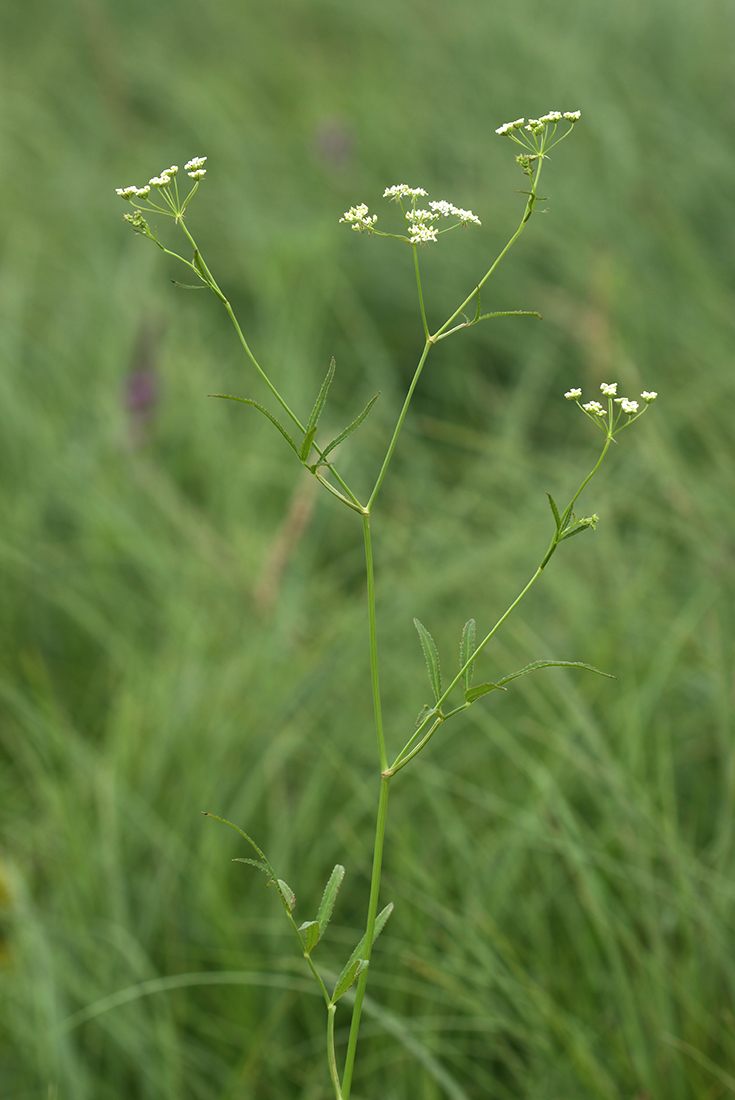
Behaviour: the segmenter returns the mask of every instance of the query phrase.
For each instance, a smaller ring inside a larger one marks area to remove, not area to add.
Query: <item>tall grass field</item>
[[[563,548],[485,662],[488,677],[539,657],[590,661],[616,681],[551,668],[491,695],[433,739],[391,802],[382,893],[396,908],[374,951],[353,1098],[363,1100],[718,1100],[735,1094],[735,310],[734,7],[725,0],[573,0],[503,4],[481,0],[300,0],[143,3],[139,0],[26,0],[0,9],[0,1094],[2,1100],[329,1100],[322,1017],[303,960],[294,955],[273,891],[231,858],[246,855],[236,837],[199,812],[220,813],[255,835],[310,912],[335,862],[348,869],[323,954],[337,971],[359,936],[368,898],[376,786],[360,524],[298,471],[268,423],[207,393],[264,396],[215,297],[175,288],[180,271],[129,231],[115,189],[201,154],[210,170],[189,222],[260,357],[300,415],[307,413],[332,355],[338,366],[325,417],[337,432],[380,390],[358,450],[345,442],[339,465],[361,493],[370,490],[423,341],[409,253],[339,227],[339,216],[358,199],[379,210],[383,188],[402,180],[475,210],[483,225],[422,256],[427,309],[443,316],[513,231],[523,210],[522,176],[495,128],[508,119],[579,107],[583,121],[544,172],[542,209],[485,292],[483,307],[540,311],[543,317],[494,320],[436,348],[401,436],[375,537],[386,734],[411,726],[425,698],[425,669],[411,618],[430,624],[440,650],[451,654],[468,617],[493,623],[532,572],[548,544],[548,493],[568,498],[590,466],[591,427],[561,395],[617,379],[623,391],[658,390],[656,410],[612,453],[581,504],[601,516],[597,530]]]

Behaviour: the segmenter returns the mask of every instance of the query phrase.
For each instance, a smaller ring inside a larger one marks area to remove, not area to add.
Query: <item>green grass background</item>
[[[449,673],[465,619],[487,628],[535,568],[550,538],[546,491],[564,499],[588,468],[601,438],[561,396],[566,387],[618,380],[624,393],[656,388],[660,401],[622,441],[580,503],[602,517],[597,531],[567,545],[482,664],[487,678],[539,657],[587,660],[618,675],[616,683],[558,669],[524,679],[447,727],[392,789],[383,898],[397,908],[376,950],[354,1092],[356,1100],[715,1100],[735,1093],[733,606],[735,183],[732,48],[735,14],[731,0],[528,0],[212,1],[144,4],[137,0],[25,0],[0,11],[0,614],[0,1094],[4,1100],[327,1100],[323,1019],[272,893],[253,870],[230,862],[243,845],[199,810],[230,816],[256,836],[298,897],[297,916],[310,918],[334,862],[348,868],[322,962],[338,968],[358,938],[367,896],[376,787],[359,519],[307,487],[275,432],[251,410],[206,400],[214,390],[265,398],[216,299],[175,290],[176,268],[124,225],[114,189],[205,154],[209,170],[189,222],[260,358],[303,416],[334,353],[339,367],[324,425],[339,429],[380,389],[376,412],[339,455],[346,477],[368,490],[422,343],[408,249],[348,232],[337,217],[360,200],[388,219],[382,188],[402,180],[476,211],[484,225],[423,253],[430,316],[440,323],[514,229],[523,206],[513,147],[492,131],[515,116],[581,108],[584,120],[544,169],[544,206],[486,293],[487,307],[540,309],[545,319],[497,321],[442,343],[430,361],[374,518],[382,672],[389,742],[396,749],[428,692],[412,615],[433,631]],[[136,425],[125,400],[131,373],[153,371],[159,395],[148,420]],[[105,998],[134,986],[141,995],[116,1006]]]

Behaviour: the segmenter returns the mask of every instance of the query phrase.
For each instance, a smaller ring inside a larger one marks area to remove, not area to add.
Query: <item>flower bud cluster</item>
[[[640,395],[644,403],[642,409],[638,401],[616,396],[618,383],[609,383],[603,382],[600,386],[601,394],[609,399],[607,409],[598,400],[593,400],[580,404],[582,393],[581,388],[572,388],[563,395],[567,400],[574,401],[592,419],[607,420],[603,430],[613,436],[623,414],[627,419],[620,427],[624,427],[642,414],[645,410],[658,396],[655,391],[643,391]],[[613,404],[619,405],[618,415],[614,415]]]
[[[392,199],[398,201],[404,197],[427,197],[427,192],[421,188],[411,188],[404,184],[397,184],[385,189],[382,197]]]

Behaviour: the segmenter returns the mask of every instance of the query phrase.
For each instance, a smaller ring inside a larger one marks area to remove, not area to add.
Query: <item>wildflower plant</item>
[[[384,189],[383,197],[400,207],[397,232],[377,227],[378,217],[363,202],[352,207],[338,220],[357,232],[393,239],[412,248],[418,304],[424,336],[423,348],[370,495],[361,500],[335,466],[333,451],[359,428],[376,402],[378,395],[331,441],[319,436],[320,419],[336,369],[333,359],[308,417],[293,410],[255,357],[225,295],[214,278],[186,224],[185,214],[206,175],[205,156],[188,161],[181,176],[177,166],[170,166],[142,187],[131,185],[116,192],[134,208],[124,216],[134,231],[186,266],[197,282],[178,286],[209,289],[224,305],[247,357],[280,408],[279,416],[253,399],[226,394],[210,395],[240,402],[257,409],[278,431],[297,462],[308,470],[336,502],[360,516],[364,537],[369,650],[380,790],[377,809],[372,874],[364,934],[337,975],[317,966],[313,957],[327,929],[346,869],[339,864],[332,870],[316,915],[296,921],[296,895],[273,867],[255,840],[234,824],[210,813],[236,830],[251,849],[240,861],[259,869],[274,886],[301,952],[325,1002],[327,1062],[336,1100],[349,1100],[352,1085],[363,1001],[368,980],[372,948],[393,910],[392,902],[380,909],[381,873],[390,788],[396,776],[423,752],[443,725],[493,692],[504,691],[518,678],[549,666],[584,669],[605,676],[609,675],[581,661],[536,660],[522,668],[473,684],[473,674],[484,649],[540,578],[561,543],[597,526],[598,515],[576,515],[577,501],[601,465],[613,440],[644,414],[657,395],[645,390],[638,401],[617,395],[617,383],[601,383],[601,400],[581,401],[582,390],[574,387],[564,394],[603,432],[604,444],[597,460],[563,509],[548,495],[553,521],[550,542],[534,574],[493,625],[478,634],[475,619],[466,622],[459,642],[459,666],[446,685],[442,680],[438,650],[430,632],[417,618],[414,622],[426,662],[431,693],[412,730],[385,732],[380,689],[371,522],[410,404],[430,352],[437,343],[490,318],[540,315],[534,310],[482,311],[481,291],[529,221],[537,204],[539,179],[550,150],[571,134],[581,112],[551,112],[537,119],[519,119],[500,126],[495,132],[522,147],[516,159],[528,182],[524,211],[516,231],[469,293],[438,327],[429,324],[421,284],[420,251],[454,229],[482,226],[478,216],[443,199],[430,200],[425,189],[397,183]],[[146,218],[167,216],[183,234],[190,251],[185,257],[164,245]],[[352,1002],[348,1047],[340,1070],[334,1038],[337,1006]],[[356,983],[354,999],[344,997]],[[396,740],[400,750],[388,752]]]

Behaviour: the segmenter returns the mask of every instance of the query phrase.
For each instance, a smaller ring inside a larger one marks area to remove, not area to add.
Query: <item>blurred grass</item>
[[[367,488],[415,360],[420,334],[407,255],[336,226],[341,211],[401,179],[477,211],[484,226],[424,255],[430,309],[437,318],[458,300],[516,224],[521,202],[510,148],[492,132],[506,118],[581,107],[584,120],[545,171],[550,213],[536,217],[485,299],[495,308],[540,308],[546,321],[488,324],[435,350],[375,520],[383,683],[392,745],[426,699],[413,615],[428,624],[448,665],[467,617],[488,624],[532,571],[549,538],[544,492],[564,497],[584,474],[597,441],[559,395],[571,384],[660,390],[660,402],[617,450],[584,500],[603,520],[596,534],[568,545],[485,662],[488,676],[540,656],[587,660],[618,675],[616,684],[550,670],[475,708],[396,781],[390,812],[384,894],[397,908],[378,947],[356,1092],[358,1097],[709,1100],[735,1092],[733,757],[733,243],[732,5],[721,0],[492,5],[479,2],[257,4],[26,3],[0,11],[0,168],[4,213],[0,244],[1,671],[0,676],[0,1093],[3,1098],[233,1100],[327,1097],[322,1020],[263,881],[229,862],[239,844],[199,809],[225,814],[256,835],[309,914],[335,861],[349,869],[324,957],[337,967],[356,941],[366,899],[375,788],[359,526],[327,499],[312,497],[267,424],[203,396],[222,389],[263,398],[215,301],[173,290],[175,271],[124,227],[114,188],[205,153],[210,171],[189,222],[262,359],[299,411],[307,410],[332,353],[339,363],[329,424],[340,427],[380,388],[373,418],[339,457],[349,478]],[[100,1011],[115,992],[189,973],[211,976]],[[131,407],[131,385],[149,387],[149,417]]]

